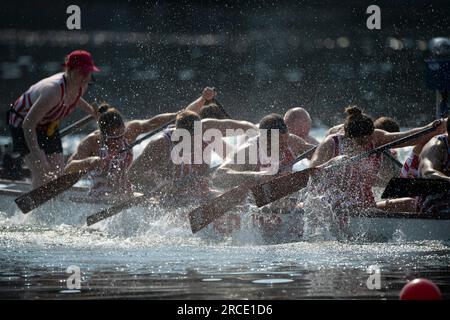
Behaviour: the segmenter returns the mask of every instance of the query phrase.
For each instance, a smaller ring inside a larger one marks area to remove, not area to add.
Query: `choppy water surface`
[[[65,299],[94,298],[126,298],[243,299],[354,298],[397,299],[399,292],[407,280],[419,277],[425,277],[434,281],[440,288],[446,299],[450,298],[450,242],[442,240],[422,241],[406,241],[394,236],[381,242],[336,240],[328,238],[305,241],[266,245],[258,235],[250,231],[236,237],[213,241],[203,236],[191,234],[186,216],[186,211],[163,210],[154,208],[129,210],[89,228],[75,220],[72,212],[61,206],[56,212],[34,212],[25,217],[20,213],[8,214],[0,208],[0,298],[61,298]],[[376,264],[381,270],[381,289],[371,290],[367,287],[368,267]],[[81,289],[68,289],[67,280],[72,273],[65,273],[69,266],[79,267],[81,274]],[[93,213],[79,211],[78,215],[83,216]]]

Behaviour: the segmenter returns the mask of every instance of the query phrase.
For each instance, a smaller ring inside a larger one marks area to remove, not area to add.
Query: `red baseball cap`
[[[95,66],[93,60],[92,56],[89,52],[82,50],[77,50],[72,52],[66,57],[66,61],[63,66],[67,67],[70,71],[70,69],[77,69],[83,72],[99,72],[100,70],[99,68]]]

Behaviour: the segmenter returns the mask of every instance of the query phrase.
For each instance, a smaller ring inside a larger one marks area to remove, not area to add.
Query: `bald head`
[[[311,127],[312,122],[309,113],[303,108],[298,107],[290,109],[286,112],[284,116],[284,120],[288,128],[289,132],[298,136],[302,138],[306,138],[309,134]]]

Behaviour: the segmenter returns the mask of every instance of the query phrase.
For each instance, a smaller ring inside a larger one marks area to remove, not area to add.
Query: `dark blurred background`
[[[18,1],[2,2],[0,9],[0,52],[1,66],[0,107],[3,115],[10,103],[35,82],[60,70],[64,56],[73,50],[81,48],[91,51],[102,72],[98,74],[86,97],[88,101],[107,101],[119,107],[128,118],[146,117],[161,112],[176,111],[198,97],[203,87],[207,85],[216,86],[219,100],[232,116],[257,121],[268,112],[284,113],[288,107],[302,106],[309,110],[316,124],[332,125],[342,120],[344,107],[352,102],[358,104],[373,116],[387,115],[398,119],[404,127],[419,124],[434,118],[435,93],[425,86],[425,59],[428,55],[427,42],[435,36],[450,36],[450,5],[448,0],[418,1],[249,1],[245,2],[129,1]],[[66,27],[66,7],[76,3],[81,9],[81,31],[69,31]],[[371,3],[381,7],[381,30],[368,30],[366,9]]]

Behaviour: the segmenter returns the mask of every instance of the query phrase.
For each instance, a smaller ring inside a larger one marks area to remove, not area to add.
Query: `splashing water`
[[[250,201],[232,212],[240,216],[242,228],[228,236],[213,238],[208,236],[208,229],[193,235],[190,230],[187,214],[189,207],[177,209],[163,208],[156,204],[126,210],[91,227],[85,225],[86,217],[95,212],[87,205],[66,202],[62,206],[56,202],[25,215],[16,210],[9,214],[11,207],[7,202],[0,210],[0,297],[15,298],[60,298],[125,297],[156,298],[245,298],[253,299],[314,298],[334,297],[343,298],[396,298],[406,280],[419,276],[431,279],[439,286],[445,297],[449,299],[450,285],[450,244],[447,240],[410,241],[400,228],[390,238],[371,242],[364,238],[349,241],[336,231],[336,217],[323,196],[316,195],[307,189],[298,198],[304,202],[303,213],[295,211],[282,215],[284,229],[262,231],[255,228],[253,214],[263,214]],[[382,290],[369,290],[365,285],[368,275],[367,268],[375,264],[381,268]],[[81,271],[81,290],[69,290],[65,283],[70,274],[65,272],[69,266],[78,266]],[[294,227],[303,225],[299,230]]]

